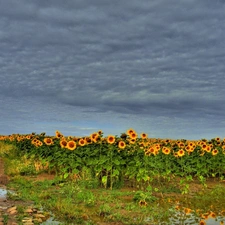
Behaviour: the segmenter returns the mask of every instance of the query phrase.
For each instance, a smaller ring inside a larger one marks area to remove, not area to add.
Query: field
[[[168,224],[217,224],[224,224],[225,204],[223,200],[225,195],[225,140],[218,137],[207,140],[178,140],[151,138],[145,133],[137,134],[134,129],[130,129],[120,135],[112,135],[104,136],[102,131],[98,131],[85,137],[65,136],[57,130],[54,136],[48,136],[44,133],[20,134],[4,135],[0,136],[0,154],[5,164],[5,173],[10,177],[9,188],[16,190],[17,196],[9,196],[22,200],[33,200],[36,205],[54,213],[55,217],[60,221],[70,224]]]

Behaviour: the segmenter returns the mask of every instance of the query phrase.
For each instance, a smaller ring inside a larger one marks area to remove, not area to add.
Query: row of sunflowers
[[[67,177],[69,173],[74,173],[79,174],[86,171],[94,177],[98,177],[104,185],[111,184],[126,179],[135,180],[138,182],[148,182],[159,176],[164,177],[178,176],[217,177],[224,180],[225,170],[225,140],[218,137],[210,140],[203,139],[201,140],[187,140],[183,139],[179,140],[151,138],[145,133],[138,134],[134,129],[130,129],[118,136],[114,135],[103,136],[103,132],[100,130],[84,137],[70,136],[64,136],[60,131],[56,131],[54,136],[48,136],[44,133],[38,134],[34,133],[28,134],[20,134],[4,135],[0,136],[0,141],[12,143],[16,147],[18,156],[26,155],[35,159],[48,161],[50,170],[54,170],[58,173],[62,173]]]
[[[65,148],[72,151],[76,149],[78,145],[79,146],[84,146],[90,144],[97,143],[101,144],[105,142],[109,144],[117,144],[118,150],[123,149],[132,145],[137,144],[139,148],[143,149],[146,156],[154,155],[158,154],[161,149],[162,153],[167,155],[172,153],[176,157],[181,157],[187,154],[189,155],[197,149],[202,157],[206,153],[210,153],[214,156],[220,152],[220,147],[223,154],[225,154],[225,137],[222,141],[219,137],[209,140],[211,141],[205,139],[192,141],[182,139],[182,140],[161,139],[149,138],[146,133],[141,133],[139,139],[137,133],[133,129],[129,129],[126,133],[121,134],[119,138],[113,135],[110,135],[104,138],[101,129],[97,132],[93,133],[89,136],[85,137],[77,137],[71,136],[65,137],[60,131],[56,131],[54,136],[45,137],[45,133],[38,135],[34,133],[26,135],[15,134],[9,135],[4,135],[0,136],[0,140],[22,142],[27,139],[32,141],[30,142],[36,147],[40,147],[44,144],[48,146],[54,145],[54,140],[59,139],[61,148]],[[178,149],[178,151],[173,151],[174,148]]]

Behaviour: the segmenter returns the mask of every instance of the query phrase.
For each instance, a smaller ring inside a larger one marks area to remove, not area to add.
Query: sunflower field
[[[44,170],[61,176],[65,179],[96,179],[100,185],[111,189],[115,186],[133,185],[145,188],[155,182],[165,180],[169,181],[176,177],[187,180],[192,180],[194,177],[202,182],[209,177],[214,177],[224,181],[225,171],[225,139],[215,138],[208,140],[205,139],[192,141],[183,139],[179,140],[151,138],[145,133],[138,134],[134,129],[129,129],[125,132],[118,136],[114,135],[103,136],[103,132],[101,130],[84,137],[68,136],[64,136],[60,131],[56,131],[54,136],[48,136],[44,133],[38,134],[34,133],[26,134],[0,135],[0,142],[8,143],[14,146],[14,155],[18,157],[25,157],[33,162],[37,171]],[[6,156],[10,152],[4,152]]]

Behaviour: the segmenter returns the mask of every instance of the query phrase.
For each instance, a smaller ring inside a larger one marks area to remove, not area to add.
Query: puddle
[[[50,217],[49,219],[42,223],[40,224],[43,225],[58,225],[62,223],[58,221],[56,221],[54,219],[54,217]]]
[[[179,216],[178,213],[175,215],[179,217],[174,218],[171,218],[170,221],[173,224],[188,224],[197,225],[201,224],[210,225],[219,225],[223,224],[222,221],[224,222],[225,220],[225,218],[223,217],[212,218],[202,219],[198,217],[193,214],[188,214],[190,215],[185,218],[184,216],[180,215],[180,218]],[[200,223],[200,221],[204,221],[206,223]]]
[[[62,223],[53,219],[55,218],[53,216],[51,217],[42,223],[40,224],[43,225],[58,225]],[[10,191],[3,188],[0,188],[0,201],[3,201],[7,199],[7,194],[8,192],[12,193],[14,193]],[[0,205],[0,209],[6,209],[9,207],[4,207]]]
[[[0,198],[1,200],[5,200],[7,196],[7,190],[2,188],[0,188]]]
[[[172,216],[169,220],[169,222],[164,222],[162,221],[157,223],[157,225],[194,225],[201,225],[199,224],[206,225],[220,225],[225,224],[225,217],[221,216],[219,216],[216,218],[212,218],[202,219],[199,217],[191,213],[187,215],[184,214],[179,212],[175,212],[173,218]],[[153,220],[149,217],[150,218],[147,218],[145,222],[151,222],[154,224]],[[201,223],[199,222],[202,221]]]

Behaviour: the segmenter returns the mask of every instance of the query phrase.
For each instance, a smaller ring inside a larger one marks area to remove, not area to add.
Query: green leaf
[[[69,176],[69,173],[65,173],[63,176],[64,180],[65,179]]]
[[[102,183],[106,189],[108,177],[107,176],[103,176],[102,179]]]
[[[116,165],[120,165],[120,161],[118,159],[114,159],[116,160],[113,160],[113,163]]]
[[[118,176],[119,174],[119,170],[115,169],[114,170],[112,175],[114,176]]]

